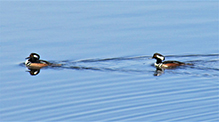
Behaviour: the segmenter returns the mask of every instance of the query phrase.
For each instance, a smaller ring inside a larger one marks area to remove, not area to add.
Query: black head
[[[163,60],[165,60],[165,57],[162,55],[158,53],[154,53],[153,57],[151,57],[157,60],[156,64],[157,62],[157,64],[162,63]]]
[[[161,61],[165,60],[165,57],[162,55],[158,53],[154,53],[153,57],[152,58],[161,60]]]
[[[29,61],[33,62],[37,62],[40,58],[40,56],[36,53],[32,53],[28,56],[30,57],[25,58],[30,60]]]

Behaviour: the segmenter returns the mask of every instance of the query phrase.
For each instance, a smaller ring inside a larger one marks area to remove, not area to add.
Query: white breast
[[[162,63],[156,64],[158,63],[154,63],[155,67],[160,68],[162,68]]]
[[[28,60],[26,60],[25,63],[26,66],[28,66],[32,63]]]

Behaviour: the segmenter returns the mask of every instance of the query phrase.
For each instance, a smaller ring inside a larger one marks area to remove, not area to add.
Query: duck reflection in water
[[[157,68],[155,72],[154,71],[154,76],[159,76],[163,74],[165,69],[163,69]]]
[[[34,76],[39,74],[40,73],[40,69],[28,69],[30,70],[26,71],[30,73],[30,75]]]

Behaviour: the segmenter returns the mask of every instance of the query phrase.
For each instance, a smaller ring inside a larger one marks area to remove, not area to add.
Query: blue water
[[[219,113],[219,39],[218,19],[219,5],[218,1],[211,1],[159,2],[130,1],[126,2],[90,2],[86,1],[82,2],[77,1],[55,2],[6,2],[0,1],[0,50],[1,48],[0,59],[1,63],[0,68],[0,121],[219,121],[218,113]],[[37,75],[30,75],[29,70],[24,66],[25,58],[32,52],[39,53],[42,59],[63,65],[59,67],[52,67],[42,68]],[[166,56],[166,60],[176,60],[193,64],[172,69],[167,69],[158,76],[156,76],[156,68],[152,65],[156,61],[150,58],[156,51]]]

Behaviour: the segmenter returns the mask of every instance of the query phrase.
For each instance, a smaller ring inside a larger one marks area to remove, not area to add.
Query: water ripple
[[[153,70],[153,68],[152,68],[154,60],[150,60],[148,59],[152,56],[137,56],[133,57],[118,57],[114,58],[94,59],[90,59],[76,60],[52,61],[55,63],[60,63],[64,65],[58,69],[64,69],[83,70],[104,71],[116,72],[127,73],[133,73],[148,74],[152,74]],[[219,69],[219,54],[195,54],[191,55],[167,55],[166,57],[170,59],[174,59],[176,60],[183,61],[183,62],[192,64],[194,65],[188,66],[183,66],[176,69],[187,69],[185,70],[171,70],[173,74],[185,74],[195,76],[201,76],[218,77],[219,75],[218,73]],[[190,60],[186,60],[184,59],[190,58]],[[202,69],[202,72],[198,71]]]

